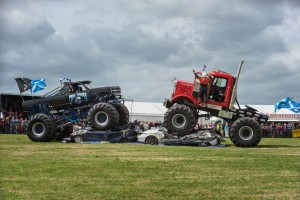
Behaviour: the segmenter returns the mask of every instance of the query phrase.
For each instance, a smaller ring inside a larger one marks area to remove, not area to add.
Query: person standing
[[[0,133],[5,133],[5,122],[4,118],[0,118]]]
[[[198,98],[198,102],[200,106],[206,106],[207,108],[207,98],[208,88],[210,83],[210,79],[208,75],[204,72],[202,72],[201,76],[198,76],[198,75],[193,68],[193,72],[196,78],[198,78],[200,82],[200,88]]]
[[[215,124],[216,128],[215,130],[216,134],[220,135],[220,136],[224,137],[223,133],[222,132],[222,126],[221,121],[218,121],[215,123],[216,125]]]
[[[292,123],[288,123],[287,128],[287,136],[288,138],[292,138],[293,124]]]
[[[16,120],[14,116],[13,116],[11,120],[10,121],[10,132],[11,134],[15,134],[16,132]]]
[[[229,126],[228,122],[226,122],[224,127],[225,137],[229,137]]]
[[[283,134],[283,127],[281,123],[278,123],[277,127],[277,131],[278,137],[283,137],[282,132]]]
[[[277,130],[276,125],[273,121],[270,127],[271,127],[272,134],[272,138],[276,138],[277,136]]]

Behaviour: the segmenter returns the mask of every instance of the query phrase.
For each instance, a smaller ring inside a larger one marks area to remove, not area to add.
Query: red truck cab
[[[214,107],[216,106],[221,108],[229,108],[232,96],[232,93],[235,81],[235,77],[229,73],[225,72],[218,70],[220,71],[213,71],[207,74],[211,79],[211,83],[208,88],[207,103],[209,107]],[[179,102],[183,100],[187,100],[195,105],[198,105],[198,98],[200,86],[199,80],[195,76],[194,82],[190,82],[181,80],[177,80],[174,87],[174,91],[171,99],[169,103],[171,107],[175,103]],[[197,72],[197,74],[201,75],[201,72]]]

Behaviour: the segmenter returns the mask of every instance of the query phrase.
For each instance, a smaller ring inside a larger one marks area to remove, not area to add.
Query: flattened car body
[[[83,129],[80,129],[71,134],[70,137],[69,141],[78,143],[87,142],[102,142],[104,141],[112,143],[136,142],[137,140],[137,133],[133,132],[135,131],[131,129],[126,129],[119,131],[95,131]]]
[[[161,144],[166,145],[185,146],[215,146],[221,144],[221,142],[225,141],[224,138],[210,131],[198,131],[198,132],[191,134],[185,136],[177,139],[162,139],[160,142]]]

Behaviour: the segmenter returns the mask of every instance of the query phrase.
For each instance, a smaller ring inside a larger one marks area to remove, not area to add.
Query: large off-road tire
[[[169,133],[176,133],[180,136],[182,136],[190,133],[191,131],[195,126],[197,122],[197,118],[193,110],[189,107],[185,105],[179,104],[175,104],[174,106],[170,107],[164,116],[164,123]]]
[[[127,108],[124,104],[114,104],[114,105],[117,110],[119,114],[119,123],[118,125],[120,126],[124,126],[128,125],[129,121],[129,112]]]
[[[113,105],[106,103],[100,103],[96,104],[89,110],[87,118],[90,126],[91,126],[92,129],[103,131],[106,130],[114,130],[118,126],[119,120],[119,114],[117,110]]]
[[[56,131],[56,127],[51,117],[47,115],[43,114],[37,114],[29,121],[27,134],[28,138],[32,141],[39,142],[47,142],[51,141],[54,137]]]
[[[56,126],[56,132],[54,136],[54,138],[56,141],[60,141],[64,138],[69,136],[73,131],[73,124],[70,123],[64,126],[64,128],[62,130],[57,127],[60,126],[60,125],[68,123],[67,121],[62,119],[62,118],[58,116],[54,116],[53,119]]]
[[[258,122],[256,121],[252,118],[246,117],[242,117],[244,118],[237,119],[232,125],[230,129],[229,136],[231,140],[236,146],[241,147],[252,147],[257,145],[260,141],[262,137],[262,130]]]

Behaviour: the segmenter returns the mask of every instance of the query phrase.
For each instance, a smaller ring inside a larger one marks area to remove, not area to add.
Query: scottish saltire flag
[[[60,83],[69,82],[71,82],[71,78],[62,77],[58,78],[60,79]]]
[[[31,87],[31,79],[27,78],[23,78],[25,77],[21,78],[15,78],[16,81],[19,88],[20,93],[22,93],[30,89]]]
[[[287,105],[286,105],[282,108],[286,108],[289,109],[293,112],[296,113],[300,113],[300,103],[290,100]]]
[[[45,79],[43,78],[39,80],[31,80],[31,93],[34,93],[41,90],[45,89],[46,87]]]
[[[292,112],[296,113],[300,113],[300,103],[298,103],[294,101],[290,101],[289,104],[290,108],[289,108]]]
[[[291,102],[291,98],[290,97],[286,97],[288,98],[283,99],[279,102],[274,105],[274,111],[275,113],[278,109],[279,110],[289,103],[290,100]]]
[[[292,101],[290,97],[288,97],[275,104],[274,107],[274,112],[276,112],[276,111],[281,109],[282,108],[290,109],[292,112],[296,113],[300,113],[300,103],[298,103],[294,101]]]
[[[202,72],[205,71],[206,67],[206,65],[204,65],[203,68]]]

